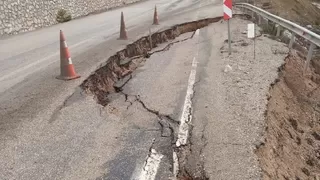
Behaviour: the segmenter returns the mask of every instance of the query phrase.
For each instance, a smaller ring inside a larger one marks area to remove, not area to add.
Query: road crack
[[[138,104],[149,113],[150,113],[158,118],[156,118],[161,130],[161,134],[155,139],[160,141],[164,140],[169,141],[165,138],[171,138],[171,144],[167,146],[173,154],[177,153],[178,159],[178,164],[181,168],[178,173],[178,178],[194,179],[194,175],[191,171],[185,170],[185,164],[188,160],[190,153],[193,153],[191,146],[195,145],[190,139],[192,136],[193,127],[191,123],[193,114],[193,110],[191,106],[184,109],[184,123],[186,128],[191,129],[186,133],[189,137],[186,144],[178,147],[176,145],[177,140],[179,133],[176,129],[183,124],[170,115],[161,113],[160,111],[152,108],[143,101],[139,95],[134,95],[126,94],[123,90],[128,83],[132,80],[135,71],[139,66],[139,64],[152,56],[153,54],[169,50],[174,45],[191,39],[196,35],[196,30],[204,27],[212,23],[219,22],[222,17],[216,17],[194,21],[177,25],[163,31],[154,33],[150,36],[145,36],[130,44],[129,44],[123,49],[117,52],[107,60],[106,64],[98,69],[87,78],[80,86],[85,92],[92,93],[99,104],[106,106],[111,101],[108,94],[117,93],[124,95],[127,110]],[[158,45],[169,41],[167,40],[173,41],[167,44],[164,48],[151,52],[150,47],[156,47]],[[174,39],[180,35],[189,32],[194,32],[190,37],[174,41]],[[155,157],[154,140],[149,150],[148,159]],[[195,85],[200,81],[196,81],[192,86],[193,92],[188,101],[193,101],[195,93]],[[202,141],[206,141],[203,134],[200,139]],[[144,170],[148,170],[147,165],[145,165]],[[201,155],[205,146],[201,150]],[[148,164],[148,160],[146,160],[145,164]],[[199,178],[203,180],[207,178]]]
[[[193,38],[196,32],[197,31],[193,31],[193,33],[190,37],[180,40],[169,43],[162,49],[154,51],[150,53],[148,53],[149,57],[156,53],[157,53],[170,50],[170,49],[174,44],[183,42],[189,40]]]
[[[128,110],[135,102],[136,102],[140,104],[146,111],[156,116],[157,118],[158,124],[160,125],[161,129],[161,137],[171,137],[172,142],[174,142],[175,138],[174,134],[175,132],[175,128],[179,125],[179,121],[176,120],[169,115],[161,113],[159,112],[161,111],[155,110],[153,109],[148,107],[145,102],[142,101],[139,95],[130,95],[121,91],[118,93],[120,93],[125,96],[125,102],[129,102],[130,103],[127,107]],[[133,101],[132,99],[130,102],[129,97],[133,97]]]

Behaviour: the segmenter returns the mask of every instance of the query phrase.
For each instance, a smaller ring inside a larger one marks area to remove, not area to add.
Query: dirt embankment
[[[269,101],[266,116],[266,122],[265,143],[258,148],[256,152],[259,158],[264,180],[320,180],[320,58],[314,58],[306,75],[303,75],[303,71],[305,60],[302,54],[306,54],[305,49],[299,46],[299,54],[295,50],[285,59],[285,63],[279,70],[279,78],[271,85],[269,93]],[[320,22],[320,9],[313,5],[311,0],[255,0],[256,5],[284,18],[295,22],[304,26],[308,25],[312,25],[314,29],[319,28]]]
[[[303,76],[303,66],[304,60],[298,56],[290,55],[285,59],[285,65],[280,68],[279,77],[274,84],[270,87],[268,108],[266,114],[266,142],[257,151],[257,155],[259,156],[264,180],[316,180],[320,179],[320,76],[318,73],[320,69],[316,68],[309,70],[307,76]]]

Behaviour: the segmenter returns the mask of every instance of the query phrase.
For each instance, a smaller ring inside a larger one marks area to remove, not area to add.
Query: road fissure
[[[160,32],[155,33],[151,35],[151,41],[149,41],[149,36],[143,37],[131,44],[127,45],[127,48],[117,52],[115,55],[110,57],[107,62],[106,65],[97,70],[87,79],[82,83],[81,88],[88,93],[92,93],[99,104],[106,106],[111,100],[107,97],[112,93],[118,93],[124,96],[125,102],[129,102],[127,110],[136,103],[140,104],[146,111],[154,115],[155,115],[161,131],[159,137],[157,137],[156,141],[161,141],[161,138],[170,138],[170,142],[167,148],[171,149],[172,153],[172,157],[167,157],[172,160],[173,169],[172,169],[174,176],[178,179],[200,179],[206,179],[205,173],[201,173],[201,175],[196,177],[185,167],[188,157],[192,150],[192,143],[187,139],[191,137],[192,125],[190,124],[192,119],[192,102],[194,95],[194,87],[197,82],[196,79],[196,75],[197,61],[195,56],[192,62],[192,69],[190,73],[185,101],[181,117],[179,121],[173,118],[168,114],[164,114],[159,111],[149,107],[141,98],[140,95],[134,95],[126,94],[123,90],[127,83],[133,79],[135,70],[138,68],[141,63],[145,61],[154,54],[169,50],[174,45],[186,41],[195,37],[195,35],[199,35],[199,29],[204,27],[212,23],[220,21],[221,17],[206,19],[181,24]],[[146,174],[144,175],[150,174],[147,170],[150,163],[157,167],[162,157],[161,153],[158,153],[156,147],[151,147],[143,169],[141,175]],[[181,40],[170,42],[163,48],[158,50],[152,51],[151,47],[157,48],[157,45],[167,42],[174,39],[180,35],[188,32],[194,32],[191,36]],[[201,166],[201,172],[204,172],[203,166]],[[177,145],[179,141],[183,142]],[[183,138],[181,135],[183,132]]]

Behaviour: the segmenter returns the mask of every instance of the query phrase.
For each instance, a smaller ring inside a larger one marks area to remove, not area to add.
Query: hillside
[[[263,174],[262,180],[320,180],[320,116],[319,106],[320,88],[320,68],[319,70],[320,59],[314,56],[306,74],[303,74],[306,53],[304,48],[296,48],[300,50],[293,50],[285,59],[285,63],[279,69],[279,78],[270,86],[268,106],[266,116],[265,142],[256,150]],[[304,0],[256,0],[256,5],[272,13],[297,23],[303,26],[312,25],[313,30],[319,29],[320,21],[320,9],[311,3],[317,1]],[[320,0],[316,0],[320,3]]]
[[[320,3],[320,0],[255,0],[256,5],[261,7],[269,11],[284,18],[298,23],[305,26],[308,25],[319,26],[320,24],[320,9],[318,8],[314,5],[311,3]]]

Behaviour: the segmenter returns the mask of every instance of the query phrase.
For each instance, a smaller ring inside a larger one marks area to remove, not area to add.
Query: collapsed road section
[[[184,160],[190,152],[187,137],[189,133],[188,130],[180,131],[183,129],[189,129],[189,121],[186,120],[182,122],[178,121],[178,117],[173,117],[173,115],[161,112],[155,107],[149,107],[147,102],[142,99],[143,94],[132,94],[122,91],[125,87],[135,75],[135,70],[143,64],[149,58],[157,54],[168,50],[176,44],[180,45],[184,42],[194,38],[195,46],[198,42],[199,31],[196,30],[221,20],[221,17],[216,17],[177,25],[169,29],[141,38],[135,42],[127,46],[127,48],[120,51],[108,59],[107,64],[99,69],[80,85],[83,90],[94,95],[94,97],[98,103],[105,107],[112,103],[114,93],[124,96],[125,100],[128,104],[126,108],[127,110],[136,103],[137,103],[148,112],[155,116],[161,128],[161,137],[166,139],[167,142],[161,142],[164,140],[153,140],[151,147],[149,149],[149,154],[143,166],[141,174],[139,177],[143,176],[148,179],[155,176],[155,172],[152,168],[158,167],[163,154],[169,157],[169,163],[171,167],[171,176],[178,177],[184,179],[194,179],[193,175],[187,172],[183,167]],[[193,84],[187,90],[187,96],[185,101],[192,101],[193,92],[192,90],[196,74],[195,69],[191,71],[189,81],[193,79]],[[179,107],[177,111],[178,116],[192,116],[190,107],[183,111],[186,115],[180,115]],[[204,171],[201,171],[201,175],[197,174],[197,179],[207,179]],[[196,56],[189,60],[194,68],[196,68]],[[198,49],[193,47],[191,51],[194,57],[198,53]],[[161,153],[159,147],[163,148],[171,150]],[[190,103],[183,105],[187,108]],[[180,135],[184,132],[184,138]]]
[[[218,22],[222,17],[216,17],[218,18],[213,18],[201,20],[193,22],[181,24],[161,32],[155,33],[151,35],[151,41],[149,36],[141,38],[135,42],[131,44],[127,45],[127,47],[108,59],[106,65],[97,70],[86,80],[85,80],[81,86],[85,91],[90,92],[94,94],[99,104],[105,106],[108,102],[108,94],[120,91],[122,86],[126,83],[119,85],[115,85],[123,81],[127,82],[130,77],[131,73],[138,67],[141,62],[155,53],[167,50],[174,44],[180,42],[180,41],[169,43],[166,47],[161,50],[150,52],[151,51],[150,47],[157,47],[158,44],[164,43],[174,39],[180,35],[189,32],[195,31],[206,26],[211,23]]]
[[[120,135],[124,144],[115,158],[108,162],[105,174],[101,179],[167,179],[175,177],[179,179],[207,179],[214,177],[221,179],[254,179],[260,176],[257,158],[254,154],[255,145],[260,142],[264,120],[264,113],[266,106],[266,93],[270,84],[276,77],[278,69],[288,50],[280,43],[269,39],[263,36],[258,37],[256,51],[260,59],[253,59],[252,52],[253,42],[247,39],[243,32],[246,28],[247,21],[240,19],[235,19],[237,25],[232,28],[233,37],[233,56],[226,55],[226,35],[225,31],[226,25],[223,21],[207,26],[211,22],[218,22],[221,18],[215,18],[179,25],[167,30],[151,35],[151,39],[145,36],[108,59],[107,64],[99,69],[86,80],[81,86],[86,92],[93,95],[100,108],[100,116],[109,124],[114,125],[108,128],[111,137],[115,134]],[[186,117],[187,137],[185,145],[179,129],[182,125],[181,117]],[[143,157],[143,162],[137,158],[138,151]],[[203,26],[198,36],[195,31]],[[276,48],[278,53],[273,53]]]

